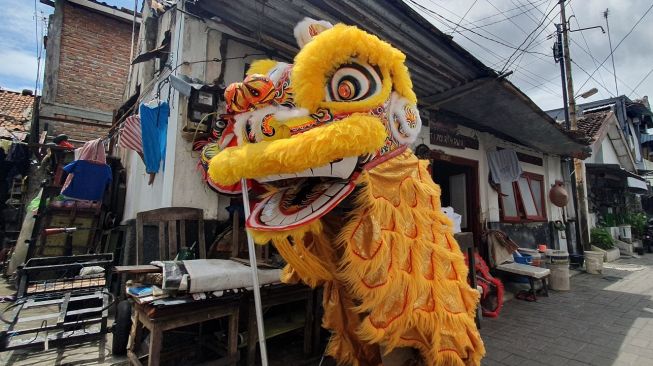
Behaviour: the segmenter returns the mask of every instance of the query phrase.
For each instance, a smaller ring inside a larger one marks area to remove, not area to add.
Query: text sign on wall
[[[444,146],[453,148],[462,149],[466,148],[477,149],[479,148],[479,144],[477,139],[462,135],[451,131],[434,129],[430,131],[430,143],[434,145]]]

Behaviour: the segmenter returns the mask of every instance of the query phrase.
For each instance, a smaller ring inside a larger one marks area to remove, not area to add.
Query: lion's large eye
[[[380,71],[375,67],[362,63],[353,62],[341,65],[333,74],[329,79],[326,86],[326,97],[327,101],[346,102],[362,100],[370,97],[380,92],[382,83]]]

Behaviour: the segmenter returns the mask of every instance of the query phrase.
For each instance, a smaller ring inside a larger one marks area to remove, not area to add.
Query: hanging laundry
[[[487,151],[488,160],[492,181],[497,184],[504,183],[510,183],[518,180],[522,173],[522,169],[515,151],[510,149],[503,149],[505,150],[493,151]]]
[[[10,149],[7,153],[7,160],[13,163],[13,166],[8,175],[8,179],[11,179],[17,175],[25,176],[29,173],[30,161],[30,152],[28,147],[26,144],[22,143],[13,142]]]
[[[141,131],[141,123],[139,115],[133,115],[126,118],[120,133],[120,138],[118,144],[120,147],[134,151],[142,155],[143,151],[143,145]]]
[[[61,194],[67,197],[81,200],[98,201],[102,200],[106,187],[112,180],[112,173],[111,169],[106,163],[106,154],[103,142],[100,138],[87,142],[81,149],[79,159],[65,166],[63,169],[69,174],[62,188]]]
[[[140,114],[142,145],[146,172],[151,173],[158,173],[161,165],[161,161],[165,159],[166,148],[167,130],[169,111],[169,103],[160,101],[153,105],[147,104],[140,104]]]

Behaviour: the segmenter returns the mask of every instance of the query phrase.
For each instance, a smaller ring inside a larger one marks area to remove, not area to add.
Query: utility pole
[[[571,70],[571,59],[569,49],[569,29],[565,9],[565,0],[560,0],[559,2],[561,9],[561,25],[558,26],[558,40],[562,39],[562,57],[564,61],[564,71],[561,65],[561,71],[563,74],[563,91],[566,91],[568,105],[568,109],[566,115],[566,124],[569,130],[577,130],[576,106],[573,87],[573,80]],[[584,249],[590,249],[589,213],[586,190],[585,167],[583,160],[573,158],[575,191],[576,217],[579,232],[580,246]],[[566,83],[566,90],[564,86]]]

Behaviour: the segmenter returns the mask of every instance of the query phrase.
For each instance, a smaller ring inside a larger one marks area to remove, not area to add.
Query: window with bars
[[[542,175],[530,173],[523,173],[521,177],[516,181],[511,183],[501,183],[501,195],[500,199],[501,217],[502,221],[507,222],[546,221],[546,217],[544,195],[544,180]]]

